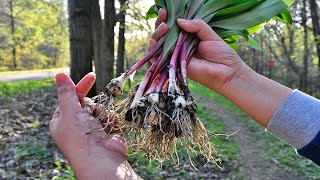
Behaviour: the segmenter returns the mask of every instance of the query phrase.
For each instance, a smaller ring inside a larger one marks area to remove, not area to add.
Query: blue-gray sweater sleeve
[[[292,93],[277,111],[275,112],[268,125],[267,130],[279,138],[283,140],[295,148],[299,154],[303,156],[308,158],[313,161],[320,166],[320,101],[295,89]]]

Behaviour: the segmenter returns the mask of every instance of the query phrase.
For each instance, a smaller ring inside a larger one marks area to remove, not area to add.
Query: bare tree
[[[303,78],[301,80],[303,81],[299,82],[302,84],[300,86],[303,91],[307,92],[308,88],[308,67],[309,61],[308,63],[309,55],[308,37],[307,16],[307,4],[306,0],[303,0],[302,3],[301,13],[301,17],[302,19],[301,24],[303,28],[304,36],[304,47],[303,64],[303,70],[302,74],[301,74]]]
[[[114,36],[115,16],[115,4],[114,0],[106,0],[105,3],[104,11],[105,13],[102,28],[102,32],[100,57],[97,62],[96,60],[97,83],[96,87],[98,92],[104,91],[106,86],[114,76]]]
[[[69,22],[70,42],[71,64],[71,77],[75,83],[79,82],[83,76],[92,71],[92,66],[93,48],[91,32],[90,15],[90,10],[91,0],[84,0],[80,1],[76,0],[68,0]],[[88,95],[89,97],[95,95],[95,92],[92,90]]]
[[[315,40],[316,47],[317,51],[318,61],[318,66],[319,82],[320,80],[320,27],[319,20],[320,22],[319,15],[319,8],[317,4],[316,0],[309,0],[309,7],[311,14],[312,22],[313,32]]]
[[[127,5],[126,2],[128,0],[119,0],[120,4],[120,10],[118,15],[119,27],[119,35],[118,44],[117,63],[117,68],[116,72],[117,76],[122,75],[120,74],[124,72],[124,66],[125,48],[125,21]]]
[[[14,2],[15,4],[14,0],[9,0],[9,6],[10,14],[9,12],[10,22],[11,38],[12,42],[11,46],[12,50],[11,53],[12,51],[12,67],[14,71],[17,67],[16,52],[16,34],[15,36],[16,29],[15,24],[16,26],[15,18],[16,18],[14,14]]]

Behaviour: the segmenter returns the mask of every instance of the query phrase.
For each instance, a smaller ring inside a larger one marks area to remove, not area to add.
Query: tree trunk
[[[124,72],[124,68],[125,42],[125,23],[126,11],[127,7],[126,6],[126,1],[128,0],[120,0],[120,10],[118,15],[119,21],[119,36],[118,45],[117,62],[117,76],[119,76]]]
[[[308,64],[309,53],[308,38],[308,34],[307,19],[306,2],[306,0],[303,0],[302,4],[303,3],[301,11],[301,15],[302,21],[301,25],[303,26],[304,34],[304,48],[303,65],[303,70],[302,77],[303,75],[302,85],[301,89],[306,92],[308,91]]]
[[[105,3],[105,15],[103,23],[101,43],[101,54],[100,58],[97,62],[96,64],[97,80],[97,91],[100,92],[104,91],[106,86],[114,76],[114,36],[115,14],[115,5],[114,0],[106,0]]]
[[[92,44],[91,28],[90,19],[90,10],[91,0],[81,0],[83,1],[75,0],[68,0],[69,23],[70,39],[71,66],[71,77],[75,83],[79,82],[83,76],[92,71],[92,65],[91,65],[93,53]],[[94,96],[95,92],[91,90],[88,95],[90,97]]]
[[[90,11],[91,27],[93,44],[94,62],[96,70],[97,68],[96,64],[100,61],[100,57],[101,53],[100,54],[101,46],[101,40],[102,22],[101,15],[100,11],[99,0],[92,0],[91,8]],[[97,92],[96,87],[97,86],[95,82],[93,89],[96,93],[97,94],[101,93],[99,92]]]
[[[309,0],[309,7],[311,14],[313,30],[314,40],[315,38],[315,43],[317,51],[318,61],[318,84],[317,82],[319,88],[320,86],[320,27],[319,20],[320,22],[318,11],[319,13],[319,10],[318,6],[316,2],[316,0]]]
[[[12,57],[12,66],[13,70],[16,70],[17,66],[16,57],[16,45],[15,30],[16,32],[15,27],[15,22],[14,11],[13,13],[14,9],[13,0],[10,0],[9,2],[10,16],[9,14],[10,18],[10,25],[12,40],[12,46],[11,44],[12,50],[11,49]]]

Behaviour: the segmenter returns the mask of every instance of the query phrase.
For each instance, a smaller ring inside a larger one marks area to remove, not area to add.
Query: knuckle
[[[57,92],[58,90],[58,95],[64,95],[69,94],[73,92],[73,87],[67,86],[60,86],[62,87],[58,87]]]
[[[195,19],[194,22],[198,27],[203,26],[205,22],[203,20],[199,19]]]
[[[151,38],[154,39],[157,37],[157,30],[152,34]]]

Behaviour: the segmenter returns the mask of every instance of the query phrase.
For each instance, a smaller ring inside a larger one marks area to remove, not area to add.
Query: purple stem
[[[143,94],[145,91],[149,81],[158,65],[161,59],[161,56],[160,56],[155,60],[157,61],[154,61],[144,78],[141,82],[137,91],[134,99],[132,103],[131,108],[135,105],[135,104],[143,95]]]
[[[164,85],[168,77],[168,71],[166,71],[162,73],[162,76],[160,82],[156,88],[156,92],[161,92],[162,88]]]
[[[149,89],[144,93],[147,94],[152,93],[156,88],[160,82],[162,77],[162,75],[163,73],[159,74],[158,74],[155,79],[152,83],[150,87],[146,86],[148,87],[145,89]],[[150,78],[150,80],[149,83],[151,80]]]
[[[181,49],[180,56],[180,60],[181,72],[184,83],[187,84],[187,57],[186,59],[187,51],[187,42],[184,42]]]
[[[156,56],[157,54],[161,52],[162,51],[159,51],[162,46],[164,42],[166,37],[165,36],[161,38],[158,42],[156,46],[142,59],[135,64],[128,70],[127,71],[126,76],[129,77],[131,75],[137,70],[141,67],[152,58]]]
[[[190,52],[188,55],[187,62],[187,66],[188,66],[192,58],[195,53],[196,49],[196,47],[194,47]]]
[[[174,95],[175,92],[177,92],[176,79],[176,74],[178,58],[179,53],[181,48],[182,42],[182,41],[184,38],[183,32],[180,32],[179,37],[177,41],[176,46],[171,58],[169,69],[169,90],[168,88],[169,94]]]

